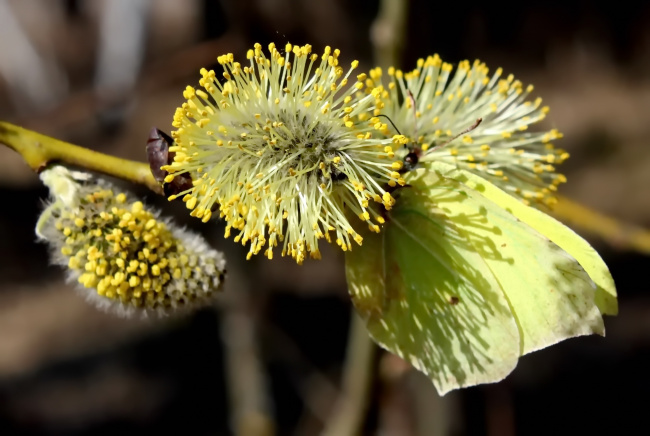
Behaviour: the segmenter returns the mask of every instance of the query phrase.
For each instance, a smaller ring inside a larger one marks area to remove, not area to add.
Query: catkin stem
[[[30,167],[37,173],[45,169],[47,165],[57,162],[101,173],[146,186],[156,193],[162,193],[162,189],[159,183],[153,178],[148,164],[116,157],[84,148],[25,129],[7,122],[0,121],[0,142],[19,153]]]
[[[342,395],[321,436],[354,436],[360,434],[362,426],[365,421],[372,382],[374,376],[373,365],[375,354],[377,348],[370,338],[365,323],[356,312],[356,310],[352,309],[351,323],[342,382]]]
[[[571,226],[582,234],[591,234],[599,237],[612,246],[622,249],[630,249],[645,254],[650,254],[650,231],[640,226],[608,216],[561,195],[556,195],[558,202],[549,213],[563,223]]]

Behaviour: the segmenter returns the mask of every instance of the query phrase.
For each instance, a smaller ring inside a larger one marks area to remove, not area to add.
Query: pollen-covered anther
[[[371,96],[386,92],[387,96],[382,98],[383,108],[380,113],[401,129],[414,125],[418,136],[409,147],[409,140],[392,130],[389,136],[395,144],[404,144],[403,148],[395,147],[394,153],[403,160],[405,154],[420,147],[419,166],[427,167],[427,162],[439,160],[480,174],[503,189],[527,201],[539,197],[524,198],[524,192],[535,193],[556,185],[555,167],[569,157],[568,153],[554,148],[551,142],[563,136],[555,129],[545,132],[532,132],[529,126],[543,119],[548,111],[539,98],[529,100],[529,94],[535,90],[532,86],[525,86],[511,75],[503,79],[501,68],[491,75],[484,63],[461,61],[454,73],[451,64],[443,62],[435,55],[418,62],[415,70],[403,72],[392,67],[388,69],[389,86],[384,87],[375,80],[376,86],[367,91]],[[548,194],[543,194],[542,202],[547,203]],[[373,69],[369,74],[372,80],[375,73]],[[375,124],[383,123],[376,116]]]
[[[225,83],[215,79],[215,73],[202,69],[200,83],[204,90],[185,89],[184,97],[188,100],[175,114],[173,138],[182,149],[172,165],[176,173],[185,172],[195,180],[205,177],[211,184],[198,183],[182,195],[191,215],[207,221],[217,204],[220,216],[227,221],[226,235],[237,229],[236,240],[252,246],[248,256],[263,252],[267,258],[272,258],[272,247],[282,242],[282,253],[293,256],[299,264],[308,256],[319,258],[318,240],[329,239],[328,232],[346,234],[355,224],[347,220],[344,209],[363,202],[363,198],[383,198],[383,186],[404,182],[402,178],[393,174],[403,167],[401,161],[394,163],[396,153],[390,148],[382,153],[389,144],[404,145],[408,139],[387,137],[389,126],[374,115],[384,106],[383,99],[389,96],[387,91],[379,87],[371,93],[360,92],[367,84],[368,74],[350,76],[359,63],[353,60],[347,72],[339,61],[340,51],[326,47],[320,56],[311,53],[311,47],[286,44],[283,54],[271,43],[267,53],[257,44],[247,54],[247,66],[236,63],[232,54],[219,57]],[[351,249],[349,241],[344,238],[341,249]],[[379,77],[376,70],[369,75],[373,80]],[[353,86],[346,86],[354,78],[358,82]],[[365,222],[363,213],[355,209]]]

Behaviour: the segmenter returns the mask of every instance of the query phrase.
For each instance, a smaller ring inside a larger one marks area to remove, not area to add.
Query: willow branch
[[[641,227],[609,217],[565,197],[558,195],[558,202],[550,213],[557,219],[583,232],[599,236],[610,245],[627,249],[631,249],[644,254],[650,254],[650,231]]]
[[[37,173],[45,169],[47,165],[54,163],[61,163],[104,174],[146,186],[153,191],[160,194],[162,190],[160,184],[153,178],[149,164],[120,158],[91,150],[40,134],[6,122],[0,121],[0,142],[19,153],[30,167]]]

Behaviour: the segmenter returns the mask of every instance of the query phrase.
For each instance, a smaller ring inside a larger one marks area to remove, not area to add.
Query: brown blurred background
[[[483,2],[434,2],[415,0],[401,5],[408,14],[403,31],[394,36],[377,17],[381,7],[377,1],[239,0],[0,0],[0,118],[74,143],[141,161],[150,126],[168,130],[185,85],[197,83],[199,68],[214,65],[217,56],[231,51],[241,58],[253,43],[311,43],[318,52],[327,44],[341,49],[344,60],[360,59],[362,68],[370,68],[386,42],[404,40],[396,55],[403,68],[412,68],[417,58],[437,52],[448,62],[477,57],[536,87],[536,91],[552,109],[545,128],[556,127],[566,135],[561,143],[573,156],[563,168],[569,179],[562,193],[617,218],[650,228],[650,6],[642,4],[596,6],[591,2],[547,1],[509,7]],[[176,206],[141,190],[136,191],[184,224],[203,233],[228,256],[230,276],[220,307],[177,320],[150,322],[120,319],[94,310],[64,281],[62,271],[47,265],[46,247],[36,243],[33,229],[46,192],[17,154],[0,147],[0,192],[4,201],[0,215],[0,435],[128,435],[132,434],[251,435],[315,435],[328,426],[339,402],[350,316],[341,252],[325,250],[324,260],[299,266],[287,260],[244,259],[245,250],[222,237],[222,225],[203,226]],[[387,353],[378,352],[367,371],[371,382],[367,410],[358,410],[362,435],[447,435],[650,434],[647,413],[650,403],[650,298],[647,274],[650,258],[592,240],[610,266],[620,292],[620,317],[606,319],[608,338],[590,337],[574,339],[523,358],[515,372],[502,383],[467,389],[439,398],[427,379]]]

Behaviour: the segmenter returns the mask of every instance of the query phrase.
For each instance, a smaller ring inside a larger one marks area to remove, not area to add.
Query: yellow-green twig
[[[552,213],[559,220],[573,227],[580,232],[588,233],[599,236],[608,243],[613,246],[625,249],[629,249],[646,254],[650,254],[650,231],[644,228],[622,221],[609,217],[576,202],[566,197],[558,196],[558,202],[554,207]]]
[[[145,163],[124,159],[94,151],[37,133],[9,123],[0,121],[0,142],[19,153],[30,167],[37,173],[41,171],[49,164],[57,162],[101,173],[136,183],[144,185],[156,193],[162,193],[162,189],[159,183],[152,176],[149,165]]]
[[[0,120],[0,142],[19,153],[30,167],[38,173],[52,163],[61,163],[87,170],[101,173],[145,186],[158,194],[162,194],[162,186],[152,177],[149,164],[116,157],[65,142]],[[554,208],[553,215],[562,221],[575,227],[580,230],[598,235],[612,245],[625,247],[644,253],[650,253],[650,232],[642,228],[604,216],[565,197],[560,197],[558,205]]]

